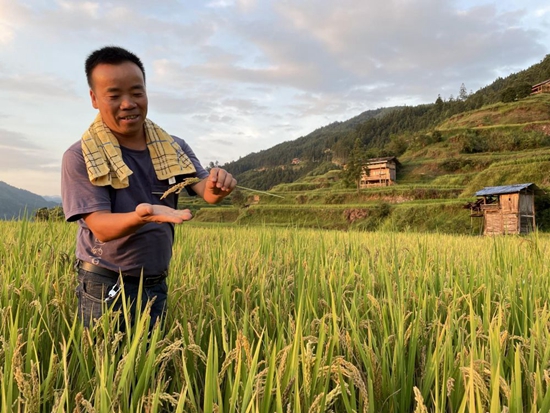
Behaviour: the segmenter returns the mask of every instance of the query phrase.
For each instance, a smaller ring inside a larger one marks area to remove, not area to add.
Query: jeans
[[[78,315],[85,327],[92,327],[95,320],[101,317],[106,309],[110,308],[115,311],[123,309],[123,297],[129,302],[129,311],[131,320],[135,320],[136,314],[136,305],[138,300],[139,286],[138,282],[125,282],[122,291],[111,299],[107,299],[108,293],[117,283],[118,279],[108,277],[80,269],[78,271],[78,284],[76,291],[78,302]],[[141,303],[140,311],[143,312],[148,302],[152,302],[150,310],[150,329],[158,322],[163,323],[166,315],[167,297],[168,288],[165,279],[157,284],[149,287],[142,286]],[[121,313],[120,320],[120,327],[121,331],[125,330],[124,317]]]

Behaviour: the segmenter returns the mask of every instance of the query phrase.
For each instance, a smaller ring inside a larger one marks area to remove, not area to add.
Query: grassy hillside
[[[296,181],[274,186],[270,191],[279,197],[244,192],[246,208],[228,207],[199,210],[196,219],[202,221],[233,222],[243,225],[284,225],[333,229],[388,230],[402,231],[407,230],[471,234],[480,234],[482,219],[470,219],[469,211],[462,207],[474,199],[475,192],[484,187],[531,182],[543,189],[550,189],[550,94],[542,94],[509,103],[499,102],[452,116],[435,126],[431,132],[422,134],[404,134],[399,137],[407,148],[399,157],[401,165],[397,177],[398,183],[390,187],[362,189],[347,188],[342,178],[342,167],[329,161],[305,164],[308,172]],[[550,201],[543,195],[537,202],[537,221],[540,230],[550,230]]]
[[[400,182],[430,182],[436,185],[456,185],[465,187],[462,196],[471,196],[481,187],[523,182],[533,182],[542,187],[550,186],[549,174],[550,168],[550,94],[534,95],[512,103],[498,103],[451,117],[435,129],[439,136],[437,142],[426,145],[418,145],[415,141],[409,142],[411,148],[399,158],[404,167],[400,172]]]

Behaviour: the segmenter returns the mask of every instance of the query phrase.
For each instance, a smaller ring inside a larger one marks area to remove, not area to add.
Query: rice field
[[[106,313],[91,330],[83,329],[76,319],[75,275],[72,266],[76,226],[70,223],[0,222],[0,412],[483,412],[550,412],[550,347],[549,342],[550,238],[542,234],[520,237],[488,238],[431,234],[343,232],[272,228],[178,226],[170,278],[169,315],[164,329],[156,328],[148,335],[148,317],[145,312],[125,335],[113,329],[115,314]]]

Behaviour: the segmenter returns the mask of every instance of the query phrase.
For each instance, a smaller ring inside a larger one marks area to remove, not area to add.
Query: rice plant
[[[0,222],[3,239],[0,248],[0,412],[492,412],[537,412],[550,410],[549,282],[549,237],[539,234],[523,237],[488,238],[431,234],[345,232],[279,228],[182,225],[177,228],[169,281],[169,314],[165,325],[148,331],[148,313],[142,313],[124,334],[115,327],[120,316],[108,311],[89,331],[76,320],[76,278],[72,265],[76,228],[74,224],[43,222]]]

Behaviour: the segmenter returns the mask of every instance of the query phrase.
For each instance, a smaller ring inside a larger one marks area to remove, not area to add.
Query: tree
[[[458,100],[463,101],[465,101],[468,97],[469,96],[467,90],[467,89],[464,83],[462,83],[459,90]]]
[[[242,191],[238,189],[235,189],[231,194],[230,198],[232,205],[233,205],[240,208],[245,206],[245,205],[247,201],[247,197],[245,197]]]
[[[364,156],[362,144],[361,140],[358,137],[355,141],[354,146],[348,158],[348,161],[342,174],[343,179],[347,187],[355,185],[359,191],[359,185],[364,162],[363,156]]]
[[[214,168],[218,168],[219,167],[219,163],[216,159],[216,161],[210,161],[208,165],[205,169],[208,171],[209,171]]]
[[[384,149],[388,156],[399,156],[403,154],[408,148],[408,143],[406,139],[403,135],[392,135],[390,138],[390,142],[386,145]]]
[[[34,217],[36,221],[64,221],[64,215],[62,207],[56,206],[57,207],[49,208],[44,207],[35,211]]]
[[[501,101],[505,103],[512,102],[516,99],[516,92],[514,88],[510,86],[511,87],[506,87],[501,93]]]
[[[518,99],[522,99],[530,95],[531,93],[532,88],[531,83],[527,82],[522,82],[515,85],[516,97]]]

